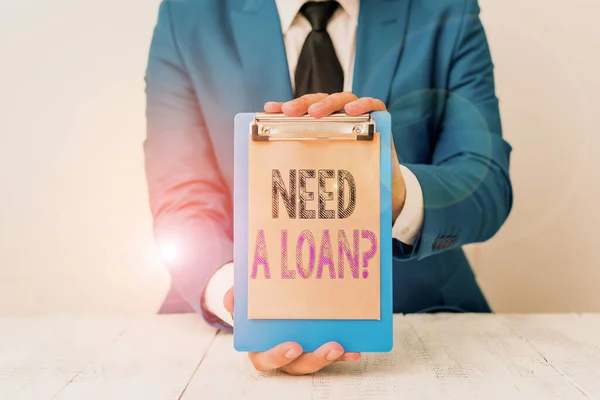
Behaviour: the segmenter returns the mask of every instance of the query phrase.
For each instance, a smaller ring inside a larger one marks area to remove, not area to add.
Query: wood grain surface
[[[394,351],[386,354],[367,354],[357,363],[338,363],[316,374],[300,377],[292,377],[278,372],[260,373],[253,369],[246,355],[233,351],[231,335],[215,331],[194,315],[108,318],[98,317],[57,316],[38,318],[0,318],[0,399],[32,400],[127,399],[161,400],[278,399],[293,400],[358,399],[595,399],[600,398],[600,315],[504,315],[440,314],[395,316]]]

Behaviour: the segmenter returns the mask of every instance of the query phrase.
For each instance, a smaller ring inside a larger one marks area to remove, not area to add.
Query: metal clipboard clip
[[[283,114],[277,114],[257,113],[251,124],[252,141],[309,140],[351,140],[372,141],[375,133],[375,122],[369,113],[358,116],[350,116],[344,113],[336,113],[320,119],[316,119],[307,115],[299,117],[288,117]]]

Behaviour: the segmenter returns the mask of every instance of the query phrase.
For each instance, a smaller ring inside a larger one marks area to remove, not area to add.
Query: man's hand
[[[355,361],[360,359],[360,353],[344,353],[342,346],[334,342],[325,344],[312,353],[304,353],[300,345],[296,343],[291,342],[281,344],[265,352],[249,354],[249,358],[256,369],[264,372],[277,369],[293,375],[303,375],[316,372],[336,361]],[[387,106],[380,100],[369,98],[360,98],[349,92],[343,92],[330,95],[322,93],[310,94],[285,103],[277,102],[266,103],[264,109],[268,113],[282,113],[288,116],[301,116],[307,113],[314,118],[322,118],[342,110],[349,115],[360,115],[375,111],[385,111]],[[392,179],[393,205],[393,221],[397,218],[402,210],[406,196],[406,188],[394,147],[392,141],[393,159],[393,175]],[[233,315],[233,307],[234,303],[233,288],[226,293],[224,300],[225,308]]]
[[[280,370],[292,375],[304,375],[314,373],[335,362],[340,361],[356,361],[360,359],[360,353],[344,353],[342,346],[336,343],[328,343],[322,346],[313,353],[304,353],[300,345],[292,342],[288,342],[279,345],[265,352],[255,353],[249,353],[249,358],[256,370],[263,372],[267,372],[273,370]],[[227,310],[233,315],[234,296],[232,287],[226,294],[224,298],[224,304]]]
[[[381,100],[370,98],[359,98],[355,95],[349,92],[342,92],[329,95],[324,93],[309,94],[288,102],[269,102],[265,104],[264,109],[266,113],[283,113],[288,116],[301,116],[307,113],[314,118],[322,118],[342,110],[347,114],[355,116],[375,111],[386,111],[386,106]],[[392,139],[393,163],[392,188],[392,207],[393,221],[395,221],[403,208],[406,197],[406,189],[394,145]]]

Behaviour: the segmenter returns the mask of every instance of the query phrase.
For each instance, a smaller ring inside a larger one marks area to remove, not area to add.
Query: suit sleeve
[[[466,5],[450,64],[448,89],[440,129],[431,164],[405,164],[418,179],[423,192],[424,210],[423,226],[414,246],[407,251],[403,244],[394,239],[394,258],[399,259],[421,259],[446,250],[468,244],[486,241],[496,234],[507,218],[512,207],[512,190],[509,173],[509,162],[511,147],[503,138],[498,102],[495,92],[493,65],[485,32],[479,17],[480,10],[476,0],[466,0]]]
[[[207,313],[201,305],[202,295],[209,279],[217,269],[231,261],[233,257],[231,202],[215,160],[211,143],[198,101],[175,40],[170,19],[169,1],[164,1],[160,7],[158,21],[153,34],[146,73],[146,102],[147,135],[144,145],[146,173],[155,239],[159,248],[166,246],[173,252],[166,262],[174,286],[192,307],[197,312],[205,317],[211,325],[219,326],[219,321]]]

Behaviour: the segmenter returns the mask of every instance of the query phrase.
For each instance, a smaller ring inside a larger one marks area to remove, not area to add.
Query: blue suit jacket
[[[425,209],[423,229],[414,247],[409,250],[396,240],[394,244],[394,312],[402,313],[445,311],[490,312],[461,246],[490,239],[506,220],[513,202],[509,170],[510,145],[503,139],[491,59],[476,0],[362,0],[360,8],[353,90],[359,97],[368,96],[384,100],[392,117],[394,141],[400,161],[413,171],[423,188]],[[145,145],[147,179],[156,240],[160,243],[174,241],[182,248],[179,258],[168,265],[173,289],[162,311],[167,312],[194,310],[205,315],[210,323],[219,324],[200,309],[200,298],[208,280],[219,267],[232,260],[233,123],[235,113],[261,111],[266,101],[285,101],[293,98],[279,18],[274,0],[176,0],[162,2],[150,50],[147,74],[147,138]]]

